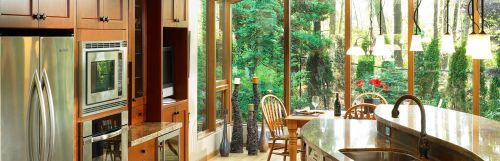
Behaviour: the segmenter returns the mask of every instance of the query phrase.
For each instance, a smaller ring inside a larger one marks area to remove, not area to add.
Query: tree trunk
[[[453,14],[453,18],[452,33],[455,40],[457,37],[457,22],[459,15],[458,17],[458,13],[460,6],[461,0],[456,0],[454,5]]]
[[[331,12],[329,17],[330,21],[330,34],[332,38],[336,33],[336,11],[334,10],[335,11]],[[335,5],[333,5],[335,9],[336,3],[336,1],[332,2]]]
[[[394,6],[393,4],[394,14],[394,33],[396,37],[395,40],[395,44],[401,47],[400,48],[400,49],[394,51],[395,65],[398,67],[403,67],[403,63],[402,50],[401,52],[402,46],[401,42],[402,26],[402,17],[401,0],[394,0]]]
[[[434,38],[437,38],[438,36],[438,14],[439,16],[438,12],[439,14],[438,5],[438,0],[434,0],[434,9],[433,24],[433,34]]]
[[[344,6],[345,2],[342,0],[341,3],[341,10],[340,14],[341,14],[339,22],[340,22],[338,25],[339,28],[338,31],[342,31],[342,25],[343,27],[342,22],[344,21],[343,19],[345,14],[344,13]]]

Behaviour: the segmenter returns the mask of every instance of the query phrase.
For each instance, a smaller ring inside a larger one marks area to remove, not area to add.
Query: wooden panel
[[[178,0],[163,0],[163,8],[162,12],[163,24],[164,27],[176,27],[176,23],[174,22],[175,16],[175,7],[174,9],[175,4],[174,3]]]
[[[408,93],[409,95],[413,95],[414,93],[414,52],[410,50],[411,43],[411,39],[413,32],[408,32],[407,40],[408,42],[407,46],[408,60]],[[410,23],[408,23],[408,31],[413,31],[414,29],[414,0],[408,0],[408,18]]]
[[[481,60],[473,60],[472,62],[473,70],[472,68],[473,78],[473,99],[472,97],[473,113],[475,115],[480,115],[480,88],[480,66]],[[473,12],[474,10],[473,19],[474,23],[479,24],[479,20],[480,16],[479,11],[479,0],[472,0],[473,5]],[[479,27],[478,25],[474,25],[473,29],[474,33],[479,33]]]
[[[134,125],[139,124],[144,122],[145,118],[145,114],[144,105],[140,106],[133,106],[130,111],[131,125]]]
[[[174,0],[174,17],[178,20],[176,24],[176,27],[187,28],[188,26],[188,4],[188,0]]]
[[[44,14],[48,17],[47,18],[39,23],[39,27],[42,28],[59,28],[72,29],[74,26],[74,4],[75,6],[74,0],[39,0],[39,12],[40,14]]]
[[[125,30],[86,30],[80,29],[82,30],[77,30],[78,40],[78,48],[79,46],[81,41],[102,41],[121,40],[127,40],[127,34]]]
[[[344,103],[345,109],[349,109],[351,106],[351,56],[346,54],[344,59],[344,86],[345,84],[344,91],[345,89],[344,96]],[[344,52],[345,54],[350,47],[351,41],[351,6],[351,2],[350,0],[346,0],[345,3],[345,21],[345,27],[344,25],[345,31],[344,30],[345,37],[345,41]]]
[[[77,28],[92,29],[102,29],[103,27],[103,23],[100,19],[101,16],[103,16],[102,9],[103,11],[103,0],[77,0]]]
[[[146,121],[153,122],[161,121],[161,117],[162,95],[161,91],[162,87],[162,77],[161,72],[162,66],[162,58],[161,60],[163,42],[162,35],[163,37],[162,18],[160,13],[162,6],[161,7],[162,1],[146,1],[146,34],[147,35],[146,40],[147,41],[146,46],[147,52],[146,56],[147,78],[146,88],[148,89],[146,93],[147,97],[146,98],[147,105],[146,112]]]
[[[105,22],[104,23],[104,29],[125,29],[127,28],[128,16],[128,12],[126,12],[128,9],[128,0],[104,0],[103,3],[103,15],[109,17],[109,21]]]
[[[175,115],[176,110],[176,106],[174,106],[170,107],[162,108],[161,113],[161,121],[164,122],[174,122],[176,119],[174,113]]]
[[[33,15],[37,14],[38,10],[38,0],[0,0],[0,27],[19,28],[38,28],[38,21],[33,18]]]
[[[156,159],[156,139],[152,139],[152,140],[146,142],[135,146],[131,147],[128,148],[128,160],[133,161],[155,161]]]
[[[290,113],[291,105],[291,78],[291,69],[290,62],[291,58],[290,51],[290,44],[291,40],[290,35],[290,24],[291,26],[290,19],[290,12],[291,8],[290,4],[290,0],[284,0],[284,52],[284,57],[285,61],[284,66],[284,88],[285,100],[284,104],[286,109],[288,113]]]

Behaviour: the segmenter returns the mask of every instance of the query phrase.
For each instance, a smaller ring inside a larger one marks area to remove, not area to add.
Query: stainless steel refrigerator
[[[73,121],[74,111],[74,60],[73,37],[36,37],[0,36],[0,138],[1,161],[69,161],[73,160],[74,145],[73,141],[74,131],[74,125]]]

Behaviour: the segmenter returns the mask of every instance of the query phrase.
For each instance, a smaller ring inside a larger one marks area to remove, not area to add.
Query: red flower
[[[369,83],[373,85],[378,88],[378,87],[382,86],[382,81],[381,80],[377,78],[374,78],[370,80],[369,79]]]
[[[388,91],[389,90],[389,86],[387,84],[383,84],[384,91]]]
[[[365,83],[364,80],[359,80],[354,83],[358,86],[356,87],[359,88],[363,87]]]

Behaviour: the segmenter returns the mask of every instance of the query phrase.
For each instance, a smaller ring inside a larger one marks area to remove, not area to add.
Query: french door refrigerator
[[[74,60],[73,37],[34,37],[0,36],[0,139],[1,161],[73,161],[74,145],[73,141],[74,133],[74,125],[73,121],[74,111]]]

